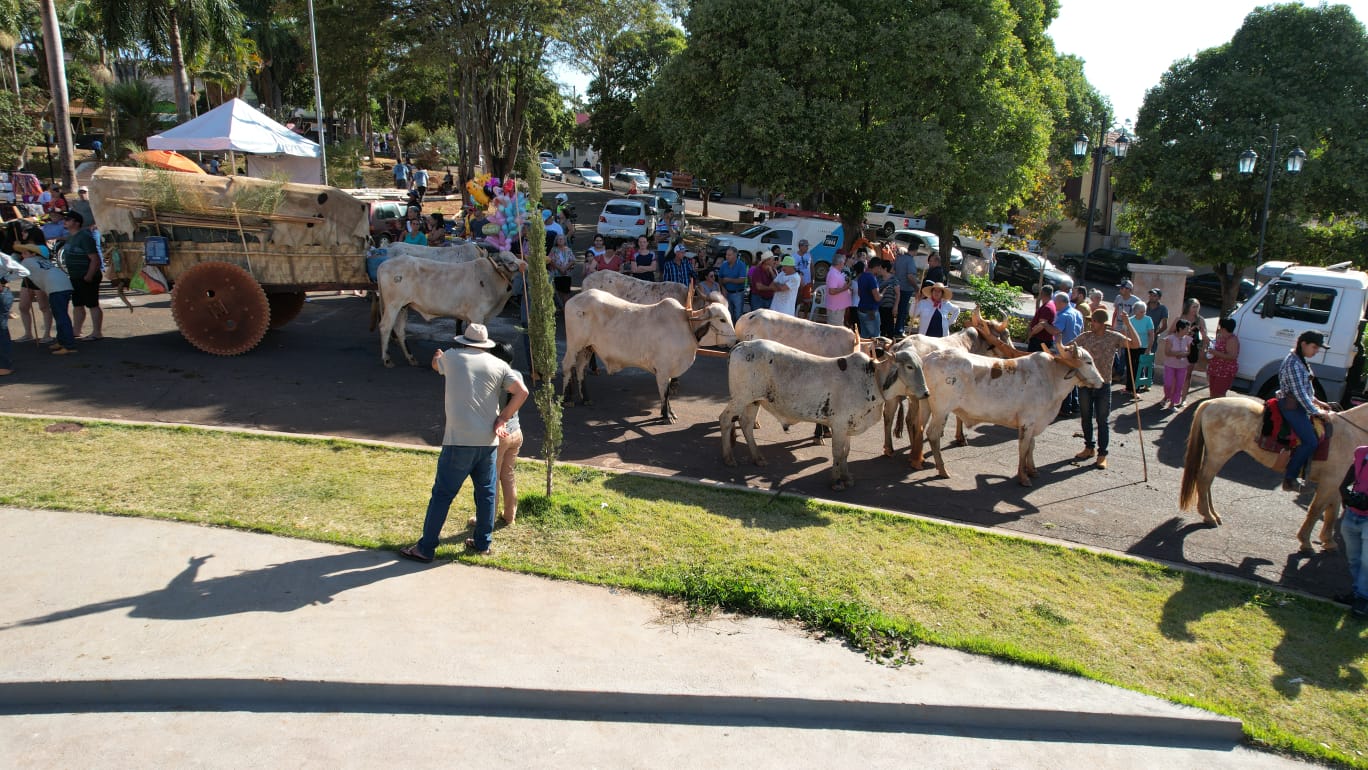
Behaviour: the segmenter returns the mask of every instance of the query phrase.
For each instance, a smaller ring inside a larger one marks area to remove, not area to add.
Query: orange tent
[[[132,157],[140,163],[147,165],[174,171],[202,174],[207,174],[204,170],[192,160],[174,151],[162,150],[150,150],[132,154]]]

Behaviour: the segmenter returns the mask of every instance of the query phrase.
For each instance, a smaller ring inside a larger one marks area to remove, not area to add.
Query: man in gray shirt
[[[892,271],[899,284],[899,294],[894,327],[895,334],[900,337],[906,333],[912,299],[920,293],[921,287],[918,280],[918,270],[915,256],[899,244]]]
[[[476,522],[474,536],[465,540],[466,547],[478,555],[489,555],[495,512],[495,461],[499,438],[509,435],[507,425],[526,399],[529,391],[507,363],[483,352],[495,345],[482,324],[468,324],[463,335],[455,337],[457,347],[434,354],[432,368],[445,377],[446,430],[421,538],[417,544],[401,549],[400,554],[406,558],[425,563],[432,562],[451,503],[468,476],[475,485]],[[507,403],[500,407],[503,392],[510,394]]]

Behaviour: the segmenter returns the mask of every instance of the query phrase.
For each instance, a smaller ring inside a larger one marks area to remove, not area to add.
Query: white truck
[[[1310,363],[1315,376],[1315,387],[1320,398],[1349,407],[1349,397],[1361,392],[1364,365],[1362,343],[1368,300],[1368,275],[1345,263],[1325,268],[1292,265],[1257,290],[1251,298],[1232,313],[1240,346],[1237,375],[1232,388],[1267,399],[1277,390],[1279,366],[1304,331],[1319,331],[1325,336],[1326,344]]]
[[[864,217],[865,228],[876,229],[881,237],[888,238],[897,230],[904,229],[926,229],[926,219],[914,216],[890,204],[874,204]]]

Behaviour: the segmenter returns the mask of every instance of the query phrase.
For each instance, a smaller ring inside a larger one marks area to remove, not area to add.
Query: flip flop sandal
[[[483,550],[477,550],[474,538],[467,538],[465,541],[465,547],[475,555],[480,556],[484,556],[491,555],[493,552],[492,548],[486,548]]]
[[[400,549],[399,554],[403,557],[421,563],[432,563],[433,557],[426,556],[422,555],[416,544]]]

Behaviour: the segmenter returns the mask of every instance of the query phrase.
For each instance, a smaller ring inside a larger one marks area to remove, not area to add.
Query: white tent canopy
[[[284,173],[294,182],[321,183],[320,146],[271,119],[242,100],[236,98],[196,118],[148,139],[148,149],[244,153],[248,155],[248,174],[252,176],[269,176],[275,173]]]

